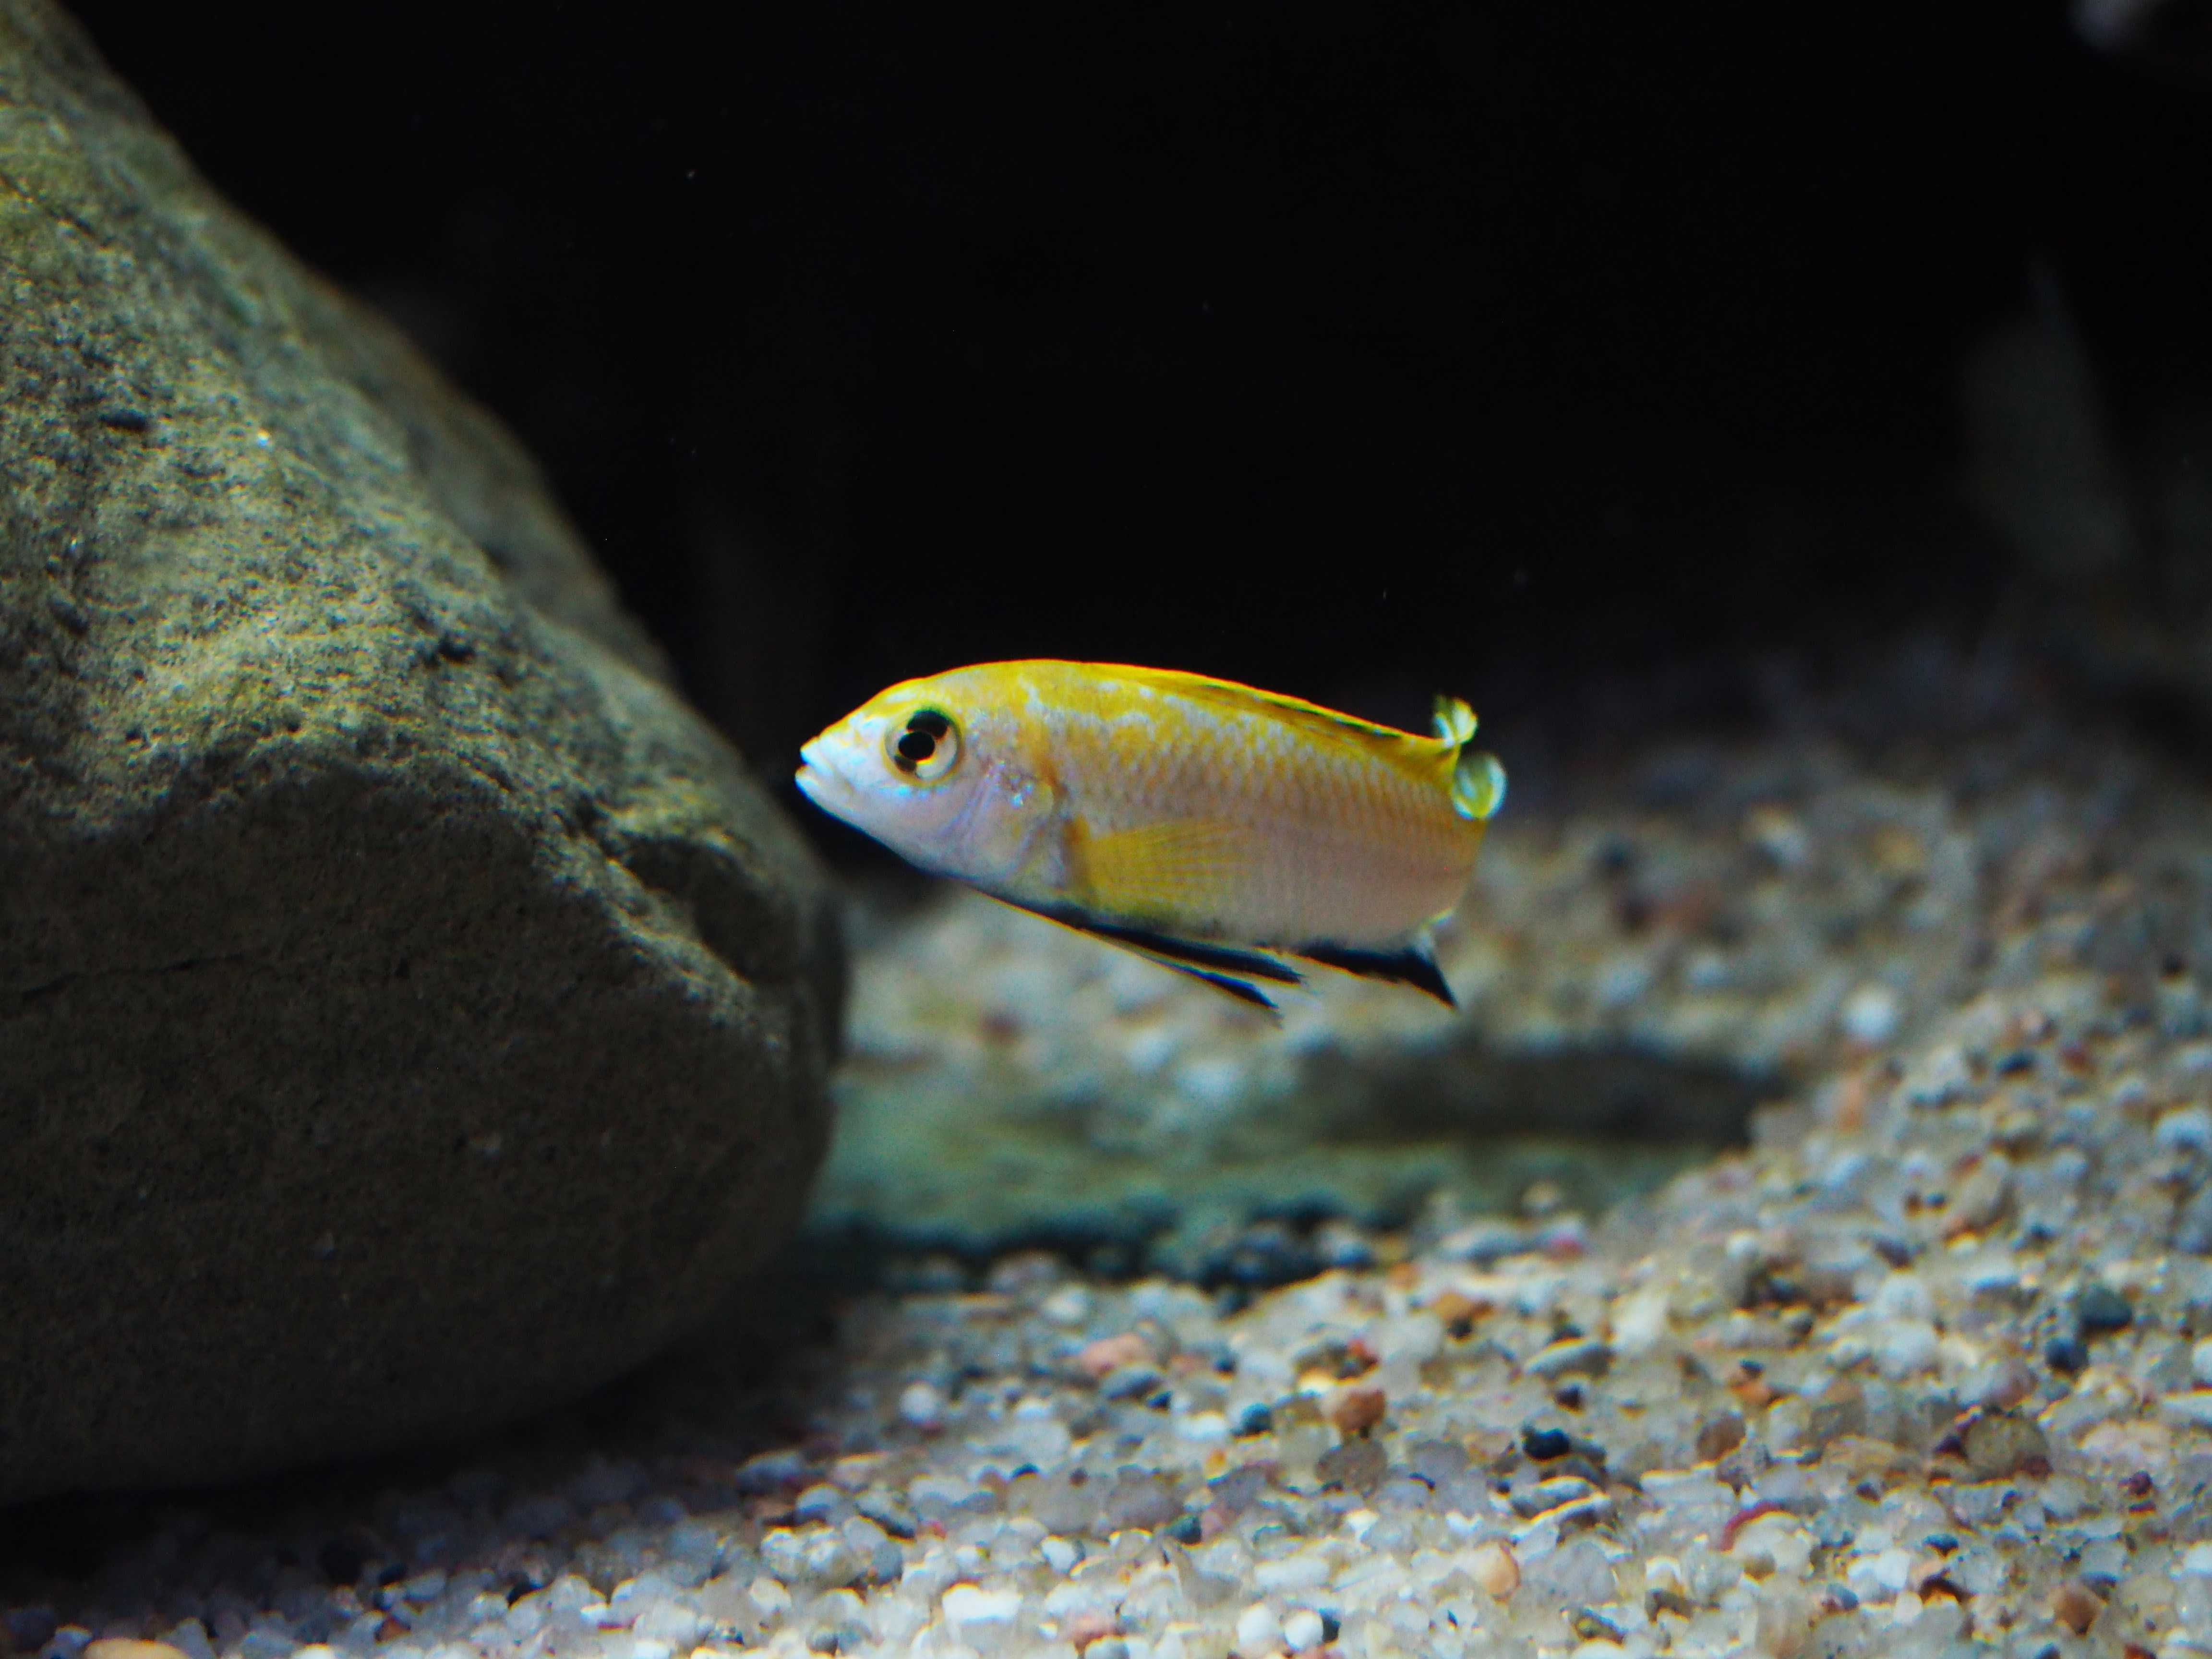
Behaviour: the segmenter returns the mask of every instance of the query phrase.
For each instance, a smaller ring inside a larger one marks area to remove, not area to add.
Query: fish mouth
[[[803,746],[800,751],[801,766],[793,776],[799,790],[811,801],[825,811],[833,811],[830,804],[841,781],[828,763],[828,757],[821,739],[817,738]]]

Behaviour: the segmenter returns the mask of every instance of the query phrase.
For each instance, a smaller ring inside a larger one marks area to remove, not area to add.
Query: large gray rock
[[[842,968],[824,884],[805,848],[730,750],[687,710],[513,440],[441,380],[392,330],[317,280],[214,195],[68,21],[40,0],[0,0],[0,1501],[72,1487],[219,1480],[471,1426],[589,1388],[641,1360],[696,1321],[787,1231],[822,1151]]]

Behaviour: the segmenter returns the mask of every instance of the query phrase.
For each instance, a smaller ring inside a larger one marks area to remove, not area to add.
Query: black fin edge
[[[1226,974],[1194,967],[1171,959],[1141,952],[1158,965],[1204,982],[1241,1001],[1262,1010],[1279,1021],[1280,1012],[1276,1003],[1263,992],[1248,981]]]
[[[1416,946],[1395,951],[1365,951],[1318,942],[1291,947],[1293,955],[1357,975],[1404,984],[1425,993],[1452,1009],[1458,1006],[1454,994],[1432,957]]]
[[[1073,910],[1021,906],[1059,924],[1194,970],[1265,980],[1280,984],[1300,985],[1304,977],[1294,967],[1257,951],[1178,938],[1137,927],[1103,921]]]

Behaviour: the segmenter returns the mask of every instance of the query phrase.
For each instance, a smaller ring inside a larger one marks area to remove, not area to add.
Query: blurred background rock
[[[1850,663],[1903,619],[1970,636],[2002,611],[2105,695],[2189,726],[2212,695],[2205,567],[2212,125],[2203,5],[1966,3],[1923,11],[1905,34],[1853,6],[1685,15],[1630,5],[1281,9],[1241,3],[1095,9],[1009,25],[865,3],[738,9],[703,27],[681,10],[333,5],[311,51],[291,8],[248,3],[225,17],[94,0],[79,9],[101,48],[219,186],[325,270],[397,317],[468,389],[513,420],[701,706],[763,765],[890,678],[977,658],[1058,653],[1196,666],[1406,718],[1441,685],[1474,696],[1510,765],[1540,726],[1737,710],[1762,659]]]

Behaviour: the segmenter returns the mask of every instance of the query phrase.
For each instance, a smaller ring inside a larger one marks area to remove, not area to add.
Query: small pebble
[[[2038,1465],[2048,1466],[2050,1449],[2045,1431],[2032,1419],[2002,1411],[1984,1414],[1969,1425],[1961,1437],[1967,1473],[1974,1480],[1988,1480],[2010,1475]]]
[[[1858,988],[1845,999],[1838,1015],[1838,1023],[1845,1034],[1853,1041],[1871,1048],[1887,1044],[1896,1035],[1901,1024],[1902,1010],[1895,994],[1884,985],[1869,984]]]
[[[1133,1332],[1125,1332],[1116,1335],[1098,1339],[1086,1345],[1077,1356],[1077,1365],[1095,1381],[1102,1381],[1110,1375],[1133,1366],[1151,1366],[1153,1358],[1150,1346],[1143,1337]]]
[[[1319,1647],[1330,1638],[1322,1616],[1311,1608],[1297,1608],[1286,1614],[1280,1623],[1284,1640],[1292,1653],[1302,1653]]]
[[[1235,1626],[1236,1646],[1240,1655],[1261,1656],[1279,1651],[1285,1633],[1279,1616],[1273,1607],[1263,1601],[1253,1604],[1239,1615]]]
[[[2045,1363],[2050,1370],[2061,1375],[2070,1376],[2080,1373],[2088,1364],[2087,1350],[2081,1340],[2071,1335],[2051,1338],[2045,1346],[2044,1353]]]
[[[908,1384],[900,1395],[897,1407],[900,1417],[908,1424],[924,1431],[940,1429],[945,1422],[945,1400],[940,1390],[927,1381],[918,1380]]]
[[[958,1583],[945,1591],[940,1601],[947,1621],[956,1626],[1010,1625],[1020,1612],[1021,1593],[1014,1589],[987,1589],[972,1583]]]
[[[1595,1338],[1583,1338],[1555,1341],[1540,1351],[1526,1362],[1526,1370],[1549,1380],[1573,1374],[1601,1378],[1610,1368],[1613,1354],[1610,1345]]]
[[[2052,1589],[2048,1601],[2051,1617],[2077,1637],[2087,1634],[2106,1607],[2106,1601],[2082,1579],[2077,1577],[2063,1580]]]
[[[1555,1428],[1539,1429],[1532,1427],[1522,1430],[1522,1448],[1528,1458],[1539,1462],[1565,1456],[1571,1449],[1571,1440],[1565,1431]]]
[[[1239,1408],[1233,1421],[1234,1434],[1239,1437],[1246,1437],[1271,1432],[1273,1426],[1273,1413],[1271,1407],[1264,1402],[1252,1401]]]
[[[1382,1420],[1387,1408],[1387,1396],[1383,1389],[1370,1387],[1354,1387],[1338,1389],[1328,1408],[1328,1417],[1340,1433],[1348,1437],[1366,1433]]]
[[[1511,1597],[1519,1586],[1522,1577],[1519,1562],[1510,1545],[1491,1540],[1477,1546],[1468,1556],[1468,1570],[1477,1584],[1494,1600],[1504,1601]]]
[[[2101,1284],[2086,1286],[2075,1298],[2075,1310],[2078,1328],[2084,1339],[2109,1334],[2128,1328],[2134,1320],[2134,1310],[2127,1297],[2118,1291]]]

